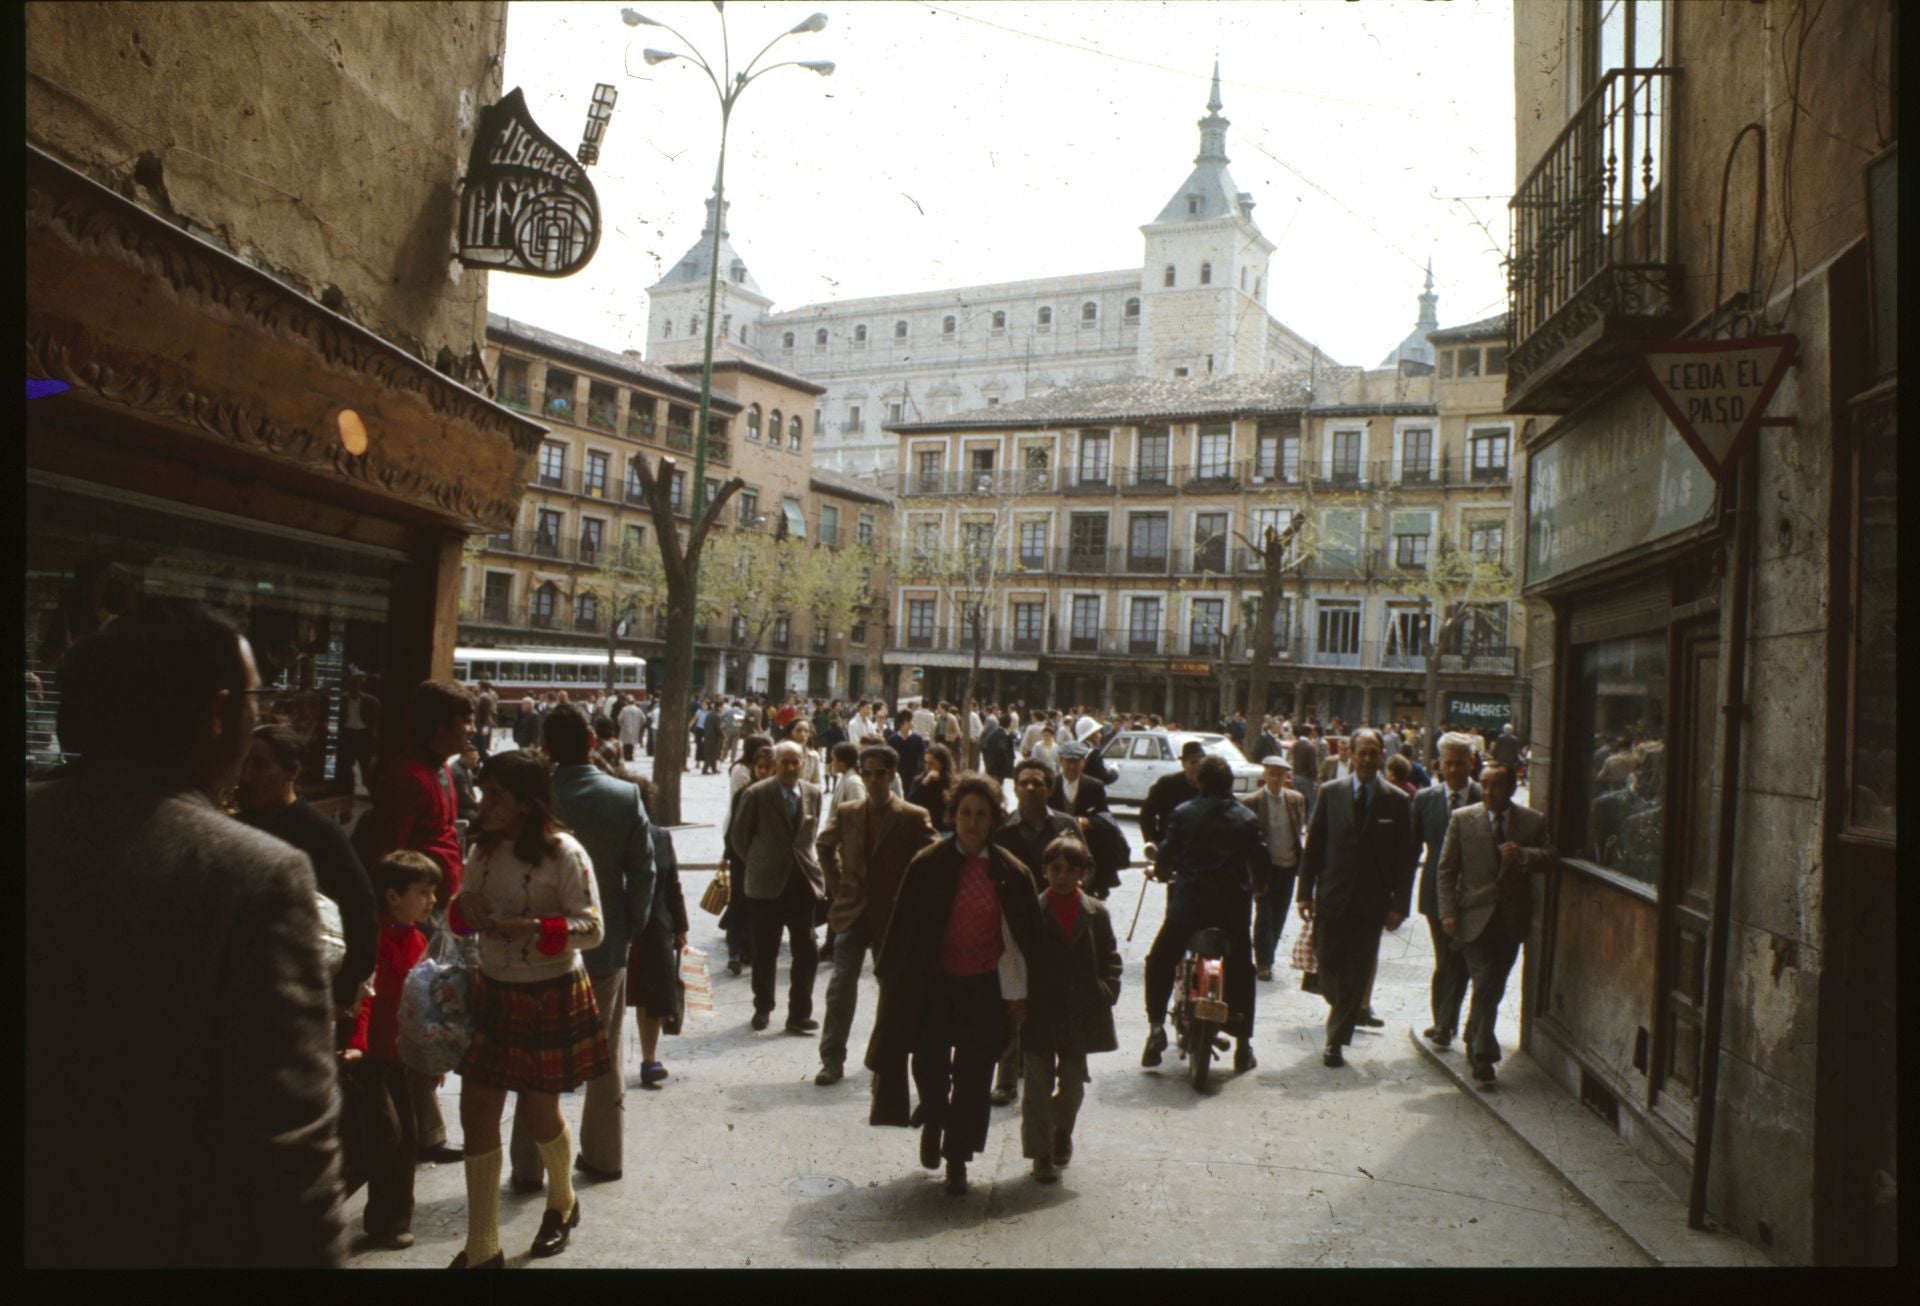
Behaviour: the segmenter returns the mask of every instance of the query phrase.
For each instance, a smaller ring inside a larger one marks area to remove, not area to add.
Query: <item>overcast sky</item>
[[[731,238],[778,311],[814,302],[1141,266],[1141,224],[1151,221],[1190,171],[1217,53],[1233,179],[1256,199],[1255,221],[1275,245],[1268,308],[1342,363],[1374,366],[1414,324],[1425,261],[1432,256],[1442,326],[1474,320],[1503,310],[1506,204],[1514,179],[1511,14],[1504,0],[1124,0],[1120,3],[869,0],[734,5],[725,11],[737,61],[818,9],[830,17],[825,32],[786,37],[767,59],[833,59],[833,77],[785,67],[753,82],[733,111],[726,178]],[[569,279],[492,275],[492,310],[615,349],[644,345],[647,288],[698,239],[718,145],[718,99],[699,68],[679,60],[648,68],[640,51],[681,45],[661,28],[626,28],[617,3],[516,3],[509,8],[505,86],[523,88],[536,121],[565,148],[578,146],[594,82],[613,82],[620,96],[593,177],[608,227],[593,263]],[[710,4],[640,0],[635,7],[683,32],[719,68],[721,19]]]

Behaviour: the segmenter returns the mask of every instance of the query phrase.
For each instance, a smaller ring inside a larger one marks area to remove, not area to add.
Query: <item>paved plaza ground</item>
[[[815,1087],[817,1041],[772,1030],[751,1032],[748,981],[715,964],[716,1014],[691,1017],[685,1035],[662,1040],[671,1077],[660,1090],[640,1089],[637,1042],[628,1026],[625,1173],[619,1182],[579,1184],[583,1221],[565,1254],[547,1262],[525,1258],[543,1207],[542,1197],[503,1194],[501,1240],[513,1265],[548,1267],[818,1267],[1521,1266],[1648,1265],[1649,1259],[1495,1118],[1410,1046],[1407,1031],[1424,1027],[1432,951],[1419,916],[1383,940],[1375,1005],[1387,1028],[1360,1034],[1341,1070],[1319,1064],[1324,1001],[1301,990],[1284,960],[1300,922],[1290,918],[1274,983],[1259,985],[1255,1071],[1235,1076],[1222,1066],[1208,1092],[1195,1093],[1171,1052],[1158,1070],[1143,1071],[1142,965],[1163,911],[1165,889],[1150,885],[1126,962],[1117,1020],[1122,1050],[1095,1058],[1072,1163],[1056,1186],[1036,1185],[1019,1153],[1018,1105],[998,1109],[968,1196],[947,1197],[937,1174],[918,1168],[915,1132],[867,1125],[867,1073],[856,1064],[872,1025],[875,983],[864,978],[846,1079],[831,1088]],[[420,1168],[412,1250],[357,1252],[351,1264],[373,1268],[444,1266],[463,1245],[467,1204],[460,1165]],[[719,852],[725,778],[689,776],[676,848],[684,864],[712,863]],[[711,872],[691,869],[682,876],[693,917],[692,944],[725,962],[716,919],[693,907]],[[1135,868],[1108,902],[1123,937],[1142,885]],[[442,1103],[457,1144],[457,1077],[448,1077]],[[581,1095],[561,1099],[576,1133]],[[1518,1030],[1509,1012],[1501,1042],[1513,1048]],[[347,1204],[356,1231],[364,1193]],[[827,978],[825,966],[814,991],[819,1014]],[[1120,823],[1140,851],[1132,815]]]

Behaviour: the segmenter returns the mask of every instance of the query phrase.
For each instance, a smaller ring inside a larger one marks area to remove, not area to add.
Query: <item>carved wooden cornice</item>
[[[84,399],[109,404],[410,504],[461,525],[510,529],[545,427],[468,390],[377,335],[324,307],[259,270],[171,225],[31,146],[27,150],[25,214],[28,258],[27,374],[67,382]],[[366,452],[355,457],[341,443],[333,418],[341,407],[357,411],[375,436]]]

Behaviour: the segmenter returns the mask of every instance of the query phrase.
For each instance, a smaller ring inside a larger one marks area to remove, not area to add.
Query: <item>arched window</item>
[[[736,259],[730,264],[730,278],[736,283],[744,283],[746,276],[746,269],[743,261]]]
[[[557,598],[557,588],[551,581],[535,589],[531,596],[531,616],[535,625],[549,624],[553,621]]]
[[[816,350],[824,350],[828,341],[828,331],[824,328],[816,329],[815,338],[815,344]]]
[[[671,338],[672,334],[671,319],[663,319],[662,324],[662,338]]]
[[[908,336],[908,322],[905,320],[898,320],[894,325],[893,333],[895,340],[905,340]]]
[[[789,425],[789,447],[791,451],[797,452],[802,448],[803,436],[803,426],[802,419],[799,415],[795,415],[790,418]]]
[[[1083,324],[1091,324],[1097,321],[1098,315],[1098,304],[1094,301],[1088,301],[1083,304],[1081,311],[1081,320]]]
[[[1126,300],[1124,310],[1125,321],[1137,323],[1140,316],[1140,300],[1135,297]]]
[[[991,316],[991,329],[996,332],[1004,332],[1006,327],[1006,315],[1004,311],[994,311]]]
[[[1037,326],[1041,331],[1049,330],[1053,321],[1053,312],[1051,307],[1042,307],[1037,310],[1036,321]]]
[[[867,328],[865,324],[855,325],[853,338],[856,343],[864,343],[867,339]]]
[[[793,350],[795,346],[795,333],[786,331],[783,335],[783,349],[787,351]]]
[[[747,440],[752,441],[759,441],[761,431],[761,411],[759,405],[755,404],[750,406],[747,412]]]
[[[957,324],[956,317],[952,315],[948,315],[943,318],[942,330],[943,335],[950,336],[956,334]]]
[[[776,408],[769,411],[767,426],[767,443],[774,448],[779,448],[782,426],[782,411]]]
[[[1211,284],[1212,268],[1210,262],[1203,262],[1201,265],[1199,278],[1200,284]]]
[[[1176,270],[1174,265],[1166,265],[1163,276],[1163,285],[1166,287],[1174,287],[1176,284]]]

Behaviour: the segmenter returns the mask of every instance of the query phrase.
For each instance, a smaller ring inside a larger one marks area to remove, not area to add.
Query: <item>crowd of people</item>
[[[643,700],[521,702],[510,719],[493,687],[430,680],[412,689],[392,757],[344,732],[380,730],[381,705],[356,678],[342,699],[341,773],[366,781],[371,805],[349,833],[302,796],[308,742],[286,724],[258,722],[259,676],[246,638],[203,604],[151,600],[70,648],[59,669],[59,734],[73,761],[28,789],[26,867],[30,920],[88,901],[93,962],[75,976],[59,930],[28,933],[28,1001],[27,1249],[34,1265],[340,1264],[346,1247],[342,1202],[364,1184],[363,1246],[410,1246],[416,1164],[458,1160],[466,1177],[467,1237],[451,1268],[501,1268],[500,1183],[547,1196],[530,1256],[562,1253],[584,1216],[575,1183],[623,1177],[624,1013],[635,1012],[645,1090],[669,1080],[658,1040],[682,1016],[676,976],[690,929],[671,836],[651,820],[652,784],[628,770],[658,722]],[[1129,857],[1100,779],[1102,743],[1153,718],[1014,708],[714,701],[692,724],[712,767],[731,766],[726,930],[733,973],[751,967],[752,1029],[771,1026],[781,943],[791,956],[783,1029],[818,1039],[821,1089],[840,1083],[868,956],[879,990],[866,1065],[872,1124],[918,1128],[920,1161],[963,1195],[996,1106],[1021,1103],[1021,1149],[1042,1184],[1070,1163],[1093,1054],[1117,1049],[1113,1014],[1125,970],[1104,901]],[[1476,1077],[1492,1079],[1499,998],[1526,927],[1528,874],[1548,863],[1544,818],[1512,802],[1515,766],[1464,735],[1356,728],[1318,755],[1342,730],[1268,720],[1255,746],[1267,783],[1236,799],[1227,762],[1191,747],[1140,813],[1170,902],[1146,965],[1147,1066],[1160,1058],[1173,963],[1196,928],[1226,931],[1236,1068],[1251,1070],[1255,978],[1269,978],[1290,895],[1306,925],[1328,1010],[1325,1060],[1334,1066],[1366,1009],[1381,934],[1411,914],[1415,871],[1436,944],[1431,1041],[1450,1044],[1469,988],[1465,1039]],[[444,1079],[402,1063],[402,993],[429,948],[475,968],[458,1060],[460,1144],[452,1147],[437,1095]],[[812,1004],[824,925],[830,977],[821,1021]],[[558,1099],[584,1086],[577,1147]],[[171,1070],[124,1091],[128,1062]],[[135,987],[165,995],[124,1020]],[[1311,755],[1320,784],[1295,785],[1296,763]]]

